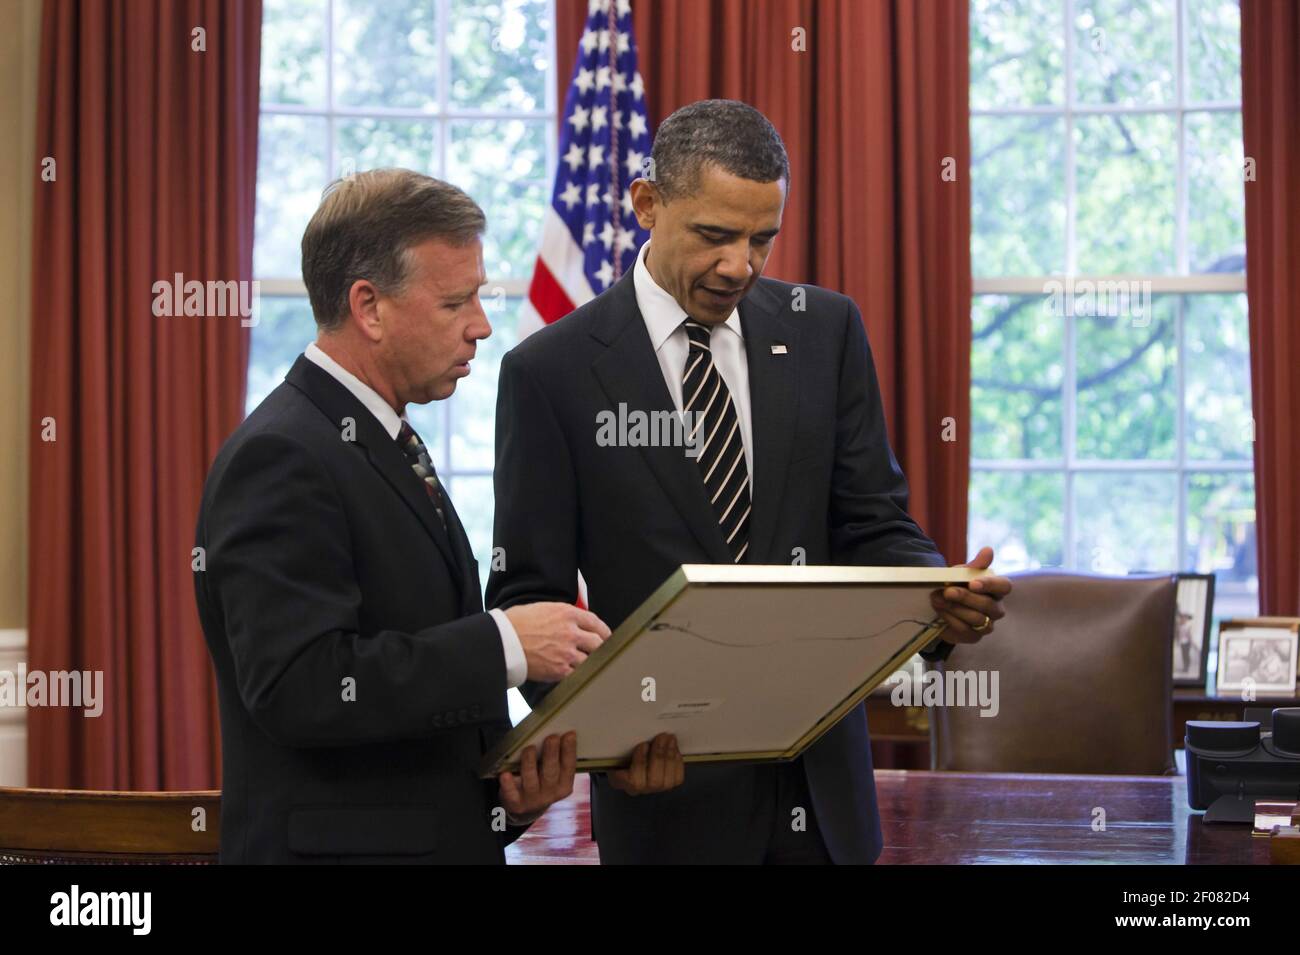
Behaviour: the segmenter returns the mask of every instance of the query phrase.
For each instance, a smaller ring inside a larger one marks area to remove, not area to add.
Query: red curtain
[[[1300,616],[1300,446],[1300,278],[1300,84],[1300,5],[1276,0],[1241,0],[1243,138],[1245,156],[1254,161],[1254,178],[1245,181],[1246,264],[1255,441],[1256,514],[1261,614]]]
[[[242,315],[154,317],[154,283],[251,281],[258,115],[261,3],[217,0],[44,0],[38,110],[34,248],[29,671],[103,671],[102,715],[87,719],[79,708],[28,708],[28,784],[39,787],[154,790],[216,787],[220,778],[214,681],[194,606],[191,564],[195,518],[205,472],[219,445],[242,418],[249,338]]]
[[[793,172],[782,229],[765,274],[825,286],[850,295],[860,306],[877,363],[893,447],[911,484],[911,512],[952,563],[965,561],[969,464],[970,312],[971,299],[968,98],[968,13],[966,0],[633,0],[633,24],[652,128],[676,108],[703,98],[728,98],[746,101],[770,118],[785,140]],[[586,0],[557,0],[558,102],[563,102],[587,11]]]

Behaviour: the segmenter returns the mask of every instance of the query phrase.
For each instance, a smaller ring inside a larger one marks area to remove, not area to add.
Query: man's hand
[[[633,752],[631,764],[628,769],[607,772],[610,785],[630,795],[640,795],[663,792],[680,786],[684,780],[684,764],[674,735],[664,733],[658,735],[651,741],[638,744]]]
[[[504,611],[516,631],[527,661],[527,678],[534,682],[555,683],[567,676],[610,636],[611,630],[594,614],[570,604],[553,602],[540,602],[512,607]]]
[[[536,746],[525,747],[521,755],[519,777],[508,771],[498,775],[500,796],[510,822],[517,825],[526,825],[540,817],[550,805],[567,797],[572,793],[576,763],[576,733],[571,731],[562,738],[555,735],[548,736],[543,742],[541,766],[538,768]]]
[[[1000,600],[1012,591],[1011,580],[1000,576],[990,576],[971,581],[967,588],[951,587],[934,591],[931,596],[932,605],[949,624],[941,638],[950,643],[976,643],[994,629],[994,622],[1006,615]],[[964,566],[974,569],[986,569],[991,566],[994,554],[992,547],[982,547],[976,557]]]

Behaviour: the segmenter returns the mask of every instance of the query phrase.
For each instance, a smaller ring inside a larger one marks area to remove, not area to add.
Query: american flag
[[[564,108],[555,185],[543,225],[540,251],[519,322],[520,337],[561,318],[606,289],[634,264],[636,255],[649,234],[636,223],[628,187],[649,160],[651,139],[646,114],[643,81],[637,67],[637,50],[632,31],[630,0],[591,0]]]

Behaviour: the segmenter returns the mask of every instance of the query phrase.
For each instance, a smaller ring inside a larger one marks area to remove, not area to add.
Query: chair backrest
[[[0,787],[0,863],[139,863],[212,864],[217,862],[220,824],[220,791],[166,792],[123,792],[11,788]]]
[[[1175,625],[1176,583],[1172,576],[1109,577],[1055,572],[1033,572],[1014,576],[1014,590],[1006,601],[1007,614],[989,637],[976,644],[956,646],[943,666],[946,671],[985,671],[997,674],[997,714],[989,717],[973,706],[944,706],[931,708],[932,764],[936,769],[993,772],[1117,774],[1164,774],[1174,772],[1171,720],[1173,634]]]

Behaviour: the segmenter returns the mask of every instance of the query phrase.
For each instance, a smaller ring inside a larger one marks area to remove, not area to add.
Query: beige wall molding
[[[26,785],[26,706],[13,707],[0,706],[0,786],[21,787]],[[27,634],[25,630],[15,629],[0,629],[0,670],[16,675],[19,665],[27,658]]]
[[[0,0],[0,17],[9,29],[0,32],[0,133],[13,148],[0,150],[0,207],[10,211],[0,228],[0,300],[6,304],[0,311],[0,407],[6,412],[0,416],[0,628],[27,627],[27,572],[28,442],[31,431],[29,388],[33,199],[38,180],[35,134],[41,10],[41,0]]]

